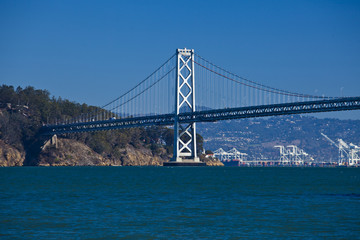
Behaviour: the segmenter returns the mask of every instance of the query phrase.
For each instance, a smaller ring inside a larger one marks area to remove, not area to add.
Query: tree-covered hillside
[[[86,113],[93,112],[97,107],[80,104],[59,98],[51,97],[49,92],[45,90],[37,90],[32,87],[20,88],[22,87],[15,88],[11,86],[3,85],[0,88],[0,141],[7,145],[15,148],[26,156],[24,163],[26,165],[37,165],[37,160],[36,142],[40,139],[39,131],[42,126],[55,119],[68,119]],[[136,149],[144,148],[150,150],[151,154],[165,160],[169,160],[172,154],[173,139],[174,135],[172,129],[164,127],[148,127],[144,128],[137,128],[108,131],[103,131],[84,133],[68,134],[61,137],[78,141],[89,147],[95,152],[108,159],[116,160],[124,157],[124,149],[130,147]],[[198,135],[198,148],[201,152],[202,146],[202,138]]]

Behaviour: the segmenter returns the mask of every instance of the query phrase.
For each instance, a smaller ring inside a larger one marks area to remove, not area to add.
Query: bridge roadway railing
[[[214,110],[201,111],[185,113],[180,113],[178,116],[178,121],[183,123],[200,122],[211,122],[221,120],[248,118],[282,115],[323,112],[335,111],[354,110],[360,109],[360,97],[349,97],[347,98],[337,98],[329,100],[324,100],[300,102],[279,104],[265,105],[247,107],[233,108],[229,108]],[[175,120],[174,114],[165,114],[163,115],[141,117],[135,117],[119,119],[111,119],[103,121],[83,122],[69,124],[55,125],[50,125],[44,126],[41,130],[42,134],[47,135],[82,132],[117,129],[125,128],[151,126],[158,125],[173,125]]]

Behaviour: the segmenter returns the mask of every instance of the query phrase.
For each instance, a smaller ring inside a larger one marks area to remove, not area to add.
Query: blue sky
[[[360,1],[303,0],[299,1],[225,1],[49,1],[32,1],[0,0],[0,84],[5,84],[24,87],[30,85],[37,88],[49,90],[52,95],[91,105],[102,105],[115,98],[143,79],[175,52],[175,48],[192,48],[200,55],[225,68],[241,76],[278,88],[310,94],[323,94],[331,96],[360,96]],[[360,119],[360,111],[354,111],[320,115],[335,117]]]

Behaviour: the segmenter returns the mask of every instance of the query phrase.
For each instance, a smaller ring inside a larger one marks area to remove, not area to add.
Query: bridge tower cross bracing
[[[199,158],[197,157],[196,142],[196,122],[188,124],[181,124],[178,120],[179,113],[184,112],[195,112],[195,79],[194,56],[194,49],[176,49],[177,57],[177,62],[175,98],[175,112],[174,135],[174,149],[172,162],[181,162],[185,161],[200,162]]]

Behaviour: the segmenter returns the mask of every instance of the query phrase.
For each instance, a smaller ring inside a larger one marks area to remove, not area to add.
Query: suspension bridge
[[[196,54],[193,49],[180,49],[151,74],[131,89],[115,99],[90,113],[86,113],[71,119],[55,120],[42,128],[42,134],[48,135],[116,129],[159,125],[174,126],[174,145],[173,158],[165,165],[201,165],[196,151],[196,122],[212,122],[222,120],[306,113],[352,110],[360,109],[360,97],[332,97],[304,94],[285,90],[269,86],[244,78],[225,69]]]

